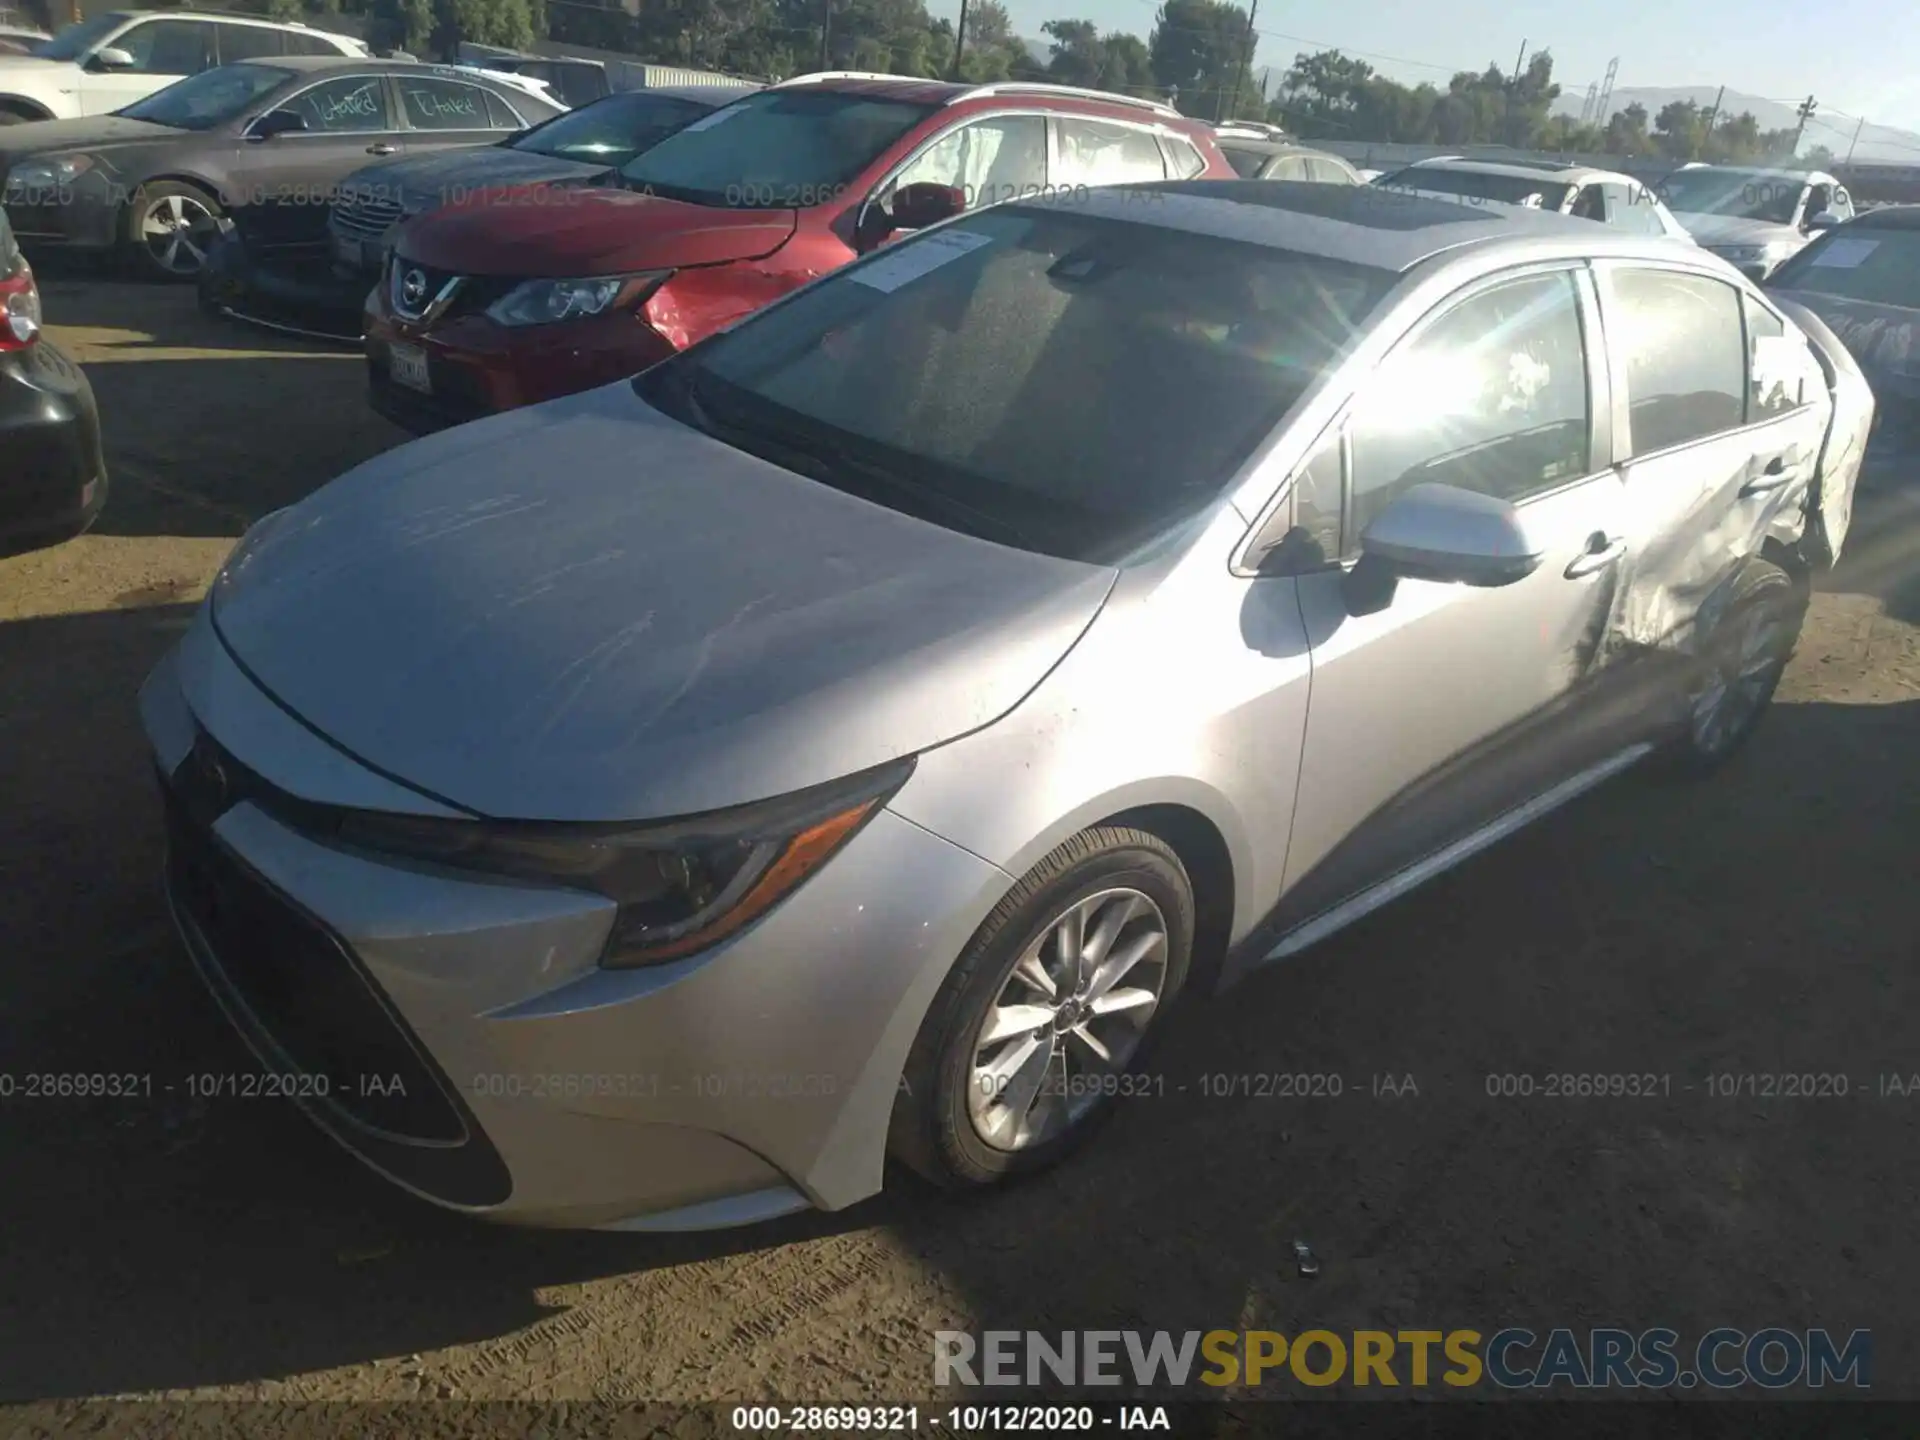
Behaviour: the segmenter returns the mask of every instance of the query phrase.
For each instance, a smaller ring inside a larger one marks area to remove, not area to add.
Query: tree
[[[1164,0],[1148,43],[1153,78],[1158,87],[1176,94],[1178,107],[1186,114],[1204,118],[1223,116],[1235,80],[1243,66],[1248,18],[1245,10],[1224,0]]]

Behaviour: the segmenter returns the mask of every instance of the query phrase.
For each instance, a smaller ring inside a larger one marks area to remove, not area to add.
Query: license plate
[[[394,382],[422,393],[431,393],[431,384],[426,353],[417,347],[395,344],[390,347],[390,373]]]

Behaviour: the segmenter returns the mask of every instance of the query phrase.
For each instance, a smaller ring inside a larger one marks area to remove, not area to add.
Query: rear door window
[[[1153,132],[1115,123],[1064,115],[1054,120],[1058,148],[1052,183],[1056,186],[1099,186],[1166,179],[1166,163]]]
[[[435,77],[397,76],[408,125],[417,130],[483,130],[493,128],[487,92],[478,86]]]
[[[1746,422],[1748,360],[1740,292],[1734,286],[1708,277],[1675,271],[1618,269],[1610,277],[1614,303],[1608,326],[1609,342],[1623,349],[1633,457],[1637,457],[1731,430]]]
[[[287,33],[277,29],[228,23],[219,23],[211,27],[217,32],[220,64],[228,64],[242,61],[277,57],[287,53]]]

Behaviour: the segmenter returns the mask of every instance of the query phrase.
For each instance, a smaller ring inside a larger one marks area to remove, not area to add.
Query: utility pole
[[[1797,108],[1798,123],[1795,130],[1789,159],[1797,155],[1806,124],[1816,111],[1817,102],[1812,94]]]
[[[1855,149],[1866,122],[1862,116],[1856,127],[1856,131],[1850,142],[1845,164],[1851,166]]]
[[[957,83],[961,77],[961,65],[968,5],[968,0],[961,0],[960,14],[956,31],[956,43],[951,70],[951,79]]]
[[[1258,0],[1251,0],[1247,25],[1242,63],[1236,70],[1231,106],[1227,115],[1219,118],[1233,118],[1233,113],[1237,111],[1243,80],[1250,71],[1251,61],[1255,48],[1255,18],[1257,14]]]
[[[1714,127],[1724,99],[1725,86],[1721,85],[1716,96],[1716,100],[1707,113],[1703,136],[1703,146],[1711,146]],[[1688,158],[1698,159],[1702,157],[1696,155]]]
[[[1520,46],[1514,69],[1509,81],[1509,100],[1507,122],[1508,144],[1518,146],[1522,140],[1520,115],[1517,110],[1522,72],[1529,43],[1523,39]]]
[[[822,0],[822,33],[819,69],[824,72],[830,69],[830,41],[832,0]]]

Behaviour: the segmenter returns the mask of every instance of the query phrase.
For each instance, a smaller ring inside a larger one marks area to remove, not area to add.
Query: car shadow
[[[0,872],[0,1049],[13,1094],[0,1103],[1,1400],[69,1397],[245,1383],[505,1337],[558,1314],[549,1287],[749,1255],[872,1226],[961,1301],[978,1329],[1437,1328],[1636,1322],[1698,1333],[1721,1323],[1822,1321],[1920,1335],[1920,1260],[1900,1243],[1917,1169],[1906,1108],[1865,1098],[1848,1107],[1716,1102],[1699,1092],[1709,1070],[1851,1071],[1859,1083],[1909,1064],[1920,1008],[1909,945],[1920,928],[1907,799],[1920,791],[1920,704],[1782,703],[1729,773],[1692,789],[1613,786],[1219,1001],[1196,997],[1173,1017],[1149,1085],[1072,1166],[992,1196],[956,1201],[903,1178],[868,1205],[719,1235],[664,1237],[507,1231],[445,1214],[390,1189],[275,1100],[194,1099],[188,1077],[255,1069],[191,974],[163,913],[158,805],[132,702],[141,677],[188,620],[188,607],[165,605],[0,624],[0,673],[33,679],[0,697]],[[1488,1076],[1576,1073],[1661,1077],[1641,1099],[1551,1101],[1490,1094]],[[27,1098],[21,1076],[102,1076],[120,1096]],[[1321,1273],[1304,1275],[1294,1245],[1310,1245]],[[925,1355],[927,1319],[905,1341]]]

